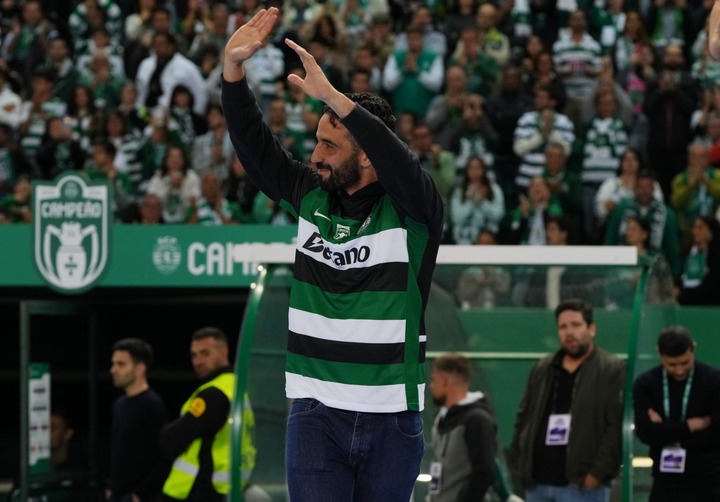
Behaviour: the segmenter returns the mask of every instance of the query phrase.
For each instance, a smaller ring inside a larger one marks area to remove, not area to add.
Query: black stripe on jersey
[[[340,294],[367,291],[407,291],[407,285],[408,267],[407,263],[392,262],[375,265],[370,267],[339,270],[315,260],[300,252],[296,251],[294,274],[297,280],[311,284],[329,293]]]
[[[404,360],[404,343],[382,344],[373,344],[333,341],[325,340],[288,331],[288,350],[293,353],[304,356],[328,361],[363,364],[401,364]]]

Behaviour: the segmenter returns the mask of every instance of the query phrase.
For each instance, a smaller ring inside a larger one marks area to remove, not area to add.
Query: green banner
[[[105,259],[93,259],[92,246],[78,246],[76,241],[91,239],[80,236],[76,238],[71,229],[67,231],[59,225],[55,234],[42,238],[32,225],[14,224],[0,227],[0,239],[4,244],[0,249],[0,287],[50,287],[63,293],[76,293],[82,290],[73,288],[79,281],[71,281],[67,287],[63,287],[63,280],[74,272],[76,276],[89,268],[90,263],[105,264],[97,272],[98,278],[91,287],[248,287],[256,277],[258,264],[243,260],[242,254],[235,251],[235,245],[245,243],[294,243],[297,226],[251,225],[204,226],[186,225],[111,225],[108,232],[108,245],[93,254],[107,252]],[[49,278],[44,274],[47,269],[68,272],[55,274]]]

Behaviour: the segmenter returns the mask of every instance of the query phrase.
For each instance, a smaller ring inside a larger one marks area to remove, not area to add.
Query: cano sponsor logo
[[[88,182],[82,177],[72,173],[63,175],[50,182],[36,182],[33,186],[33,205],[34,245],[35,263],[38,270],[51,287],[66,292],[80,292],[88,289],[94,285],[104,271],[108,261],[109,205],[109,187],[105,181]]]
[[[325,245],[324,241],[319,233],[315,232],[306,240],[302,248],[315,253],[321,254],[322,258],[328,261],[332,261],[337,266],[343,266],[366,262],[369,259],[371,251],[369,247],[365,245],[336,251]]]

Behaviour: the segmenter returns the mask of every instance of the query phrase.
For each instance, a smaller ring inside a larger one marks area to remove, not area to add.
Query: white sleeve
[[[596,193],[594,204],[596,217],[602,221],[606,219],[608,214],[605,202],[610,199],[614,190],[615,178],[611,177],[602,182]]]
[[[425,72],[421,72],[418,78],[421,84],[427,89],[433,92],[439,92],[442,87],[444,74],[443,62],[441,57],[436,56],[429,70]]]
[[[383,74],[383,87],[388,91],[392,91],[402,82],[402,74],[398,66],[396,58],[394,55],[390,55],[387,60]]]

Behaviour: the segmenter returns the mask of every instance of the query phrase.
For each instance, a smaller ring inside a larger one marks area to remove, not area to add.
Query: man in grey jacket
[[[438,358],[433,365],[430,387],[434,403],[441,406],[432,430],[432,445],[433,455],[430,472],[432,478],[428,490],[427,502],[461,502],[482,501],[495,480],[495,464],[497,424],[490,404],[483,392],[470,392],[471,362],[460,354],[447,354]]]
[[[580,300],[570,299],[560,303],[555,312],[561,350],[536,362],[531,369],[524,396],[519,407],[510,449],[510,461],[519,482],[526,491],[526,502],[548,501],[589,501],[608,502],[610,495],[610,483],[619,471],[621,459],[621,438],[625,373],[625,362],[596,346],[592,306]]]

